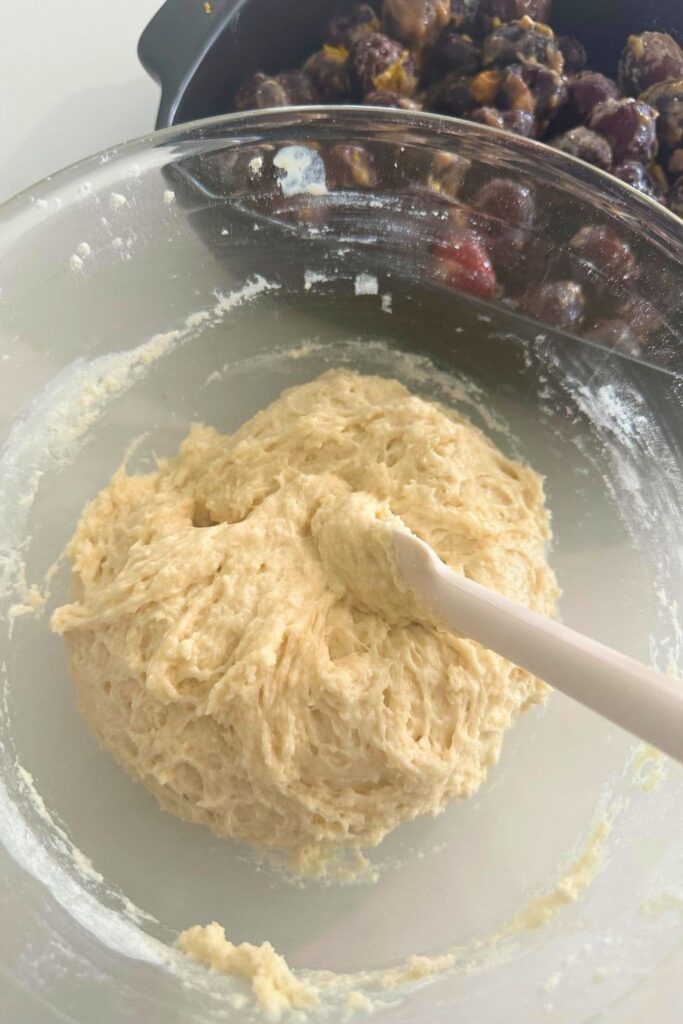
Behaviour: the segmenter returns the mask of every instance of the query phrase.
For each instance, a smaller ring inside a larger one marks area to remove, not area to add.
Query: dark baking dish
[[[157,126],[161,128],[230,112],[234,94],[245,78],[259,68],[271,73],[298,66],[319,44],[328,20],[345,8],[341,0],[221,0],[206,0],[207,14],[200,0],[169,0],[147,27],[140,41],[140,59],[163,86]],[[201,160],[181,159],[163,171],[213,257],[223,261],[225,225],[216,219],[216,201],[229,200],[222,209],[231,217],[231,232],[244,238],[245,266],[249,261],[255,218],[260,230],[293,235],[312,248],[321,241],[308,232],[310,225],[336,213],[335,196],[354,184],[341,180],[332,187],[328,204],[280,192],[279,173],[271,166],[272,146],[253,154],[253,161],[266,169],[253,181],[246,169],[234,163],[234,154],[219,147]],[[576,335],[582,332],[563,315],[576,283],[564,280],[557,266],[554,280],[549,265],[534,263],[534,253],[522,245],[520,257],[511,269],[499,249],[495,271],[499,276],[498,300],[502,295],[508,307],[496,306],[499,320],[511,308],[530,318],[526,321]],[[575,0],[572,18],[561,17],[570,0],[555,0],[553,21],[559,32],[580,34],[589,47],[591,66],[613,76],[629,30],[666,29],[683,39],[683,8],[659,1],[660,15],[646,20],[633,0],[621,0],[619,30],[614,22],[592,21],[591,37],[577,20],[577,12],[588,0]],[[617,346],[628,355],[650,362],[671,368],[680,364],[678,332],[634,308],[630,294],[617,316],[602,324],[606,313],[594,316],[586,331],[609,326],[608,336],[585,334],[597,343]],[[406,178],[403,158],[382,151],[379,111],[356,106],[357,115],[367,119],[369,159],[376,172],[391,167],[397,170],[381,177],[386,187],[409,199],[401,214],[409,217],[419,193],[430,173],[426,167],[414,167]],[[457,186],[457,196],[447,194],[442,212],[445,224],[454,215],[462,230],[469,223],[466,197]],[[500,156],[497,165],[502,171],[506,164],[508,144],[538,146],[537,142],[499,131]],[[618,205],[630,197],[618,180],[606,178],[603,187]],[[532,286],[547,283],[553,297],[541,295],[541,305],[532,300]],[[544,307],[545,300],[562,301],[562,317]],[[245,127],[259,123],[254,112],[244,115]],[[352,108],[337,108],[335,116],[342,119],[352,114]],[[561,154],[548,147],[548,167]],[[574,169],[577,176],[594,171],[583,164]],[[612,0],[602,0],[601,13],[613,8]],[[463,125],[455,119],[444,118],[444,127]],[[612,335],[626,326],[626,340]],[[445,287],[440,278],[433,282],[435,289]],[[211,131],[213,126],[199,126],[197,132]],[[594,60],[599,43],[602,61]],[[260,263],[249,268],[261,273]],[[459,283],[447,286],[462,291]],[[331,153],[318,158],[333,159]]]
[[[319,45],[321,34],[329,18],[345,5],[338,0],[195,0],[168,0],[145,29],[139,43],[139,58],[147,70],[160,83],[162,92],[156,124],[158,128],[228,112],[235,89],[252,72],[259,69],[274,72],[297,66]],[[683,44],[683,0],[601,0],[554,0],[552,26],[559,32],[578,35],[588,48],[592,67],[614,77],[619,55],[629,34],[649,30],[668,31]]]

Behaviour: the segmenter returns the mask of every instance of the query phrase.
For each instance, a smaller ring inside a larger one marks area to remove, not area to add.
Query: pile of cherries
[[[537,139],[611,173],[683,216],[683,50],[669,34],[648,31],[628,39],[621,57],[617,81],[589,68],[586,49],[577,37],[556,36],[549,24],[552,0],[385,0],[380,4],[358,4],[326,26],[323,47],[308,58],[301,69],[269,75],[259,71],[241,86],[233,99],[236,110],[319,103],[353,103],[432,111],[478,122]]]
[[[629,38],[620,60],[618,82],[587,68],[587,52],[578,38],[555,35],[549,24],[551,0],[386,0],[380,5],[358,4],[328,24],[323,46],[298,69],[275,74],[255,73],[235,94],[234,109],[245,110],[315,103],[352,103],[437,112],[464,118],[537,139],[615,175],[683,217],[683,50],[670,35],[651,31]],[[430,255],[432,274],[446,285],[482,299],[498,299],[548,325],[576,333],[633,356],[648,355],[660,361],[659,322],[647,301],[638,297],[662,286],[640,262],[628,242],[601,223],[576,225],[561,244],[565,256],[553,267],[548,267],[541,202],[533,184],[502,174],[472,188],[468,179],[469,160],[447,152],[434,154],[426,174],[405,178],[416,202],[424,189],[446,202],[444,225]],[[371,144],[328,146],[322,153],[330,189],[373,189],[384,177]]]

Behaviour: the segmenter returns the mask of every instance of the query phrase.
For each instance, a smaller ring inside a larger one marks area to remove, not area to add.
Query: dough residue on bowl
[[[189,928],[178,937],[178,945],[191,959],[216,971],[244,978],[250,983],[259,1007],[277,1018],[286,1009],[324,1004],[325,998],[339,989],[347,992],[346,1009],[372,1012],[379,1007],[376,996],[400,990],[408,985],[449,972],[459,964],[466,969],[473,969],[479,956],[490,954],[501,945],[525,932],[547,926],[562,908],[576,901],[593,880],[605,859],[605,845],[612,826],[612,814],[608,811],[599,821],[553,882],[536,895],[498,930],[472,946],[469,951],[453,947],[437,955],[427,956],[413,954],[396,967],[360,972],[354,975],[338,975],[331,972],[315,972],[302,979],[294,974],[285,960],[267,943],[257,946],[247,943],[236,946],[226,937],[224,929],[216,923]],[[668,894],[653,903],[641,908],[644,913],[656,913],[683,906],[679,896]]]
[[[178,938],[178,946],[194,960],[218,972],[238,976],[249,982],[260,1007],[273,1017],[278,1018],[285,1009],[310,1007],[319,1003],[316,988],[296,978],[282,956],[276,953],[271,944],[266,942],[259,946],[246,943],[235,945],[226,938],[224,927],[214,922],[206,926],[194,926],[182,932]]]

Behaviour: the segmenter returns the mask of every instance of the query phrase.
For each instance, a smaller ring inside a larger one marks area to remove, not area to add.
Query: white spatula
[[[398,564],[405,581],[445,625],[462,635],[475,640],[679,761],[683,761],[683,684],[559,623],[545,617],[453,571],[442,562],[431,547],[408,531],[397,529],[393,531]]]

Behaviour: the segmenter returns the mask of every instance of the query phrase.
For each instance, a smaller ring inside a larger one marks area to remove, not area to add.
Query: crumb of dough
[[[387,989],[399,987],[431,976],[446,971],[455,964],[455,954],[449,952],[435,956],[411,955],[402,966],[384,971],[379,979],[381,987]]]
[[[26,615],[34,614],[40,610],[46,603],[46,597],[36,585],[32,584],[27,589],[24,595],[24,601],[10,606],[9,613],[10,618],[20,617]]]
[[[544,553],[549,529],[541,479],[533,470],[508,459],[470,422],[444,407],[417,397],[396,381],[337,370],[287,392],[230,436],[206,426],[195,426],[176,454],[147,476],[131,476],[122,468],[85,511],[67,551],[74,568],[76,598],[53,614],[52,627],[65,636],[82,715],[103,746],[170,811],[217,832],[296,854],[314,845],[374,845],[401,822],[442,811],[450,799],[471,797],[498,758],[504,734],[520,712],[546,697],[546,685],[483,647],[425,620],[407,592],[393,594],[357,529],[359,505],[369,517],[395,517],[430,544],[452,569],[542,612],[551,613],[558,590]],[[335,535],[340,550],[359,552],[355,562],[341,564],[335,554]]]
[[[642,915],[655,919],[657,919],[666,913],[675,912],[683,916],[683,891],[672,889],[656,892],[642,900],[639,906],[639,910]]]
[[[346,1008],[351,1011],[363,1011],[367,1013],[375,1012],[376,1006],[370,998],[358,990],[353,990],[348,993],[346,1000]]]
[[[657,749],[649,745],[644,745],[636,757],[633,770],[634,781],[643,793],[649,793],[660,785],[664,778],[664,755]]]
[[[246,943],[235,945],[226,938],[224,928],[214,922],[206,926],[194,926],[180,933],[177,943],[181,950],[196,961],[218,972],[241,977],[249,982],[261,1009],[277,1019],[285,1009],[312,1007],[318,1003],[317,989],[296,978],[283,958],[277,954],[270,943],[266,942],[259,946]]]
[[[331,879],[339,883],[358,882],[375,882],[378,878],[378,872],[360,848],[337,845],[330,846],[325,844],[314,843],[296,849],[289,858],[288,863],[289,869],[298,875],[313,879]]]
[[[365,273],[361,273],[356,276],[354,283],[354,288],[356,296],[367,295],[378,295],[378,280],[376,276]]]

